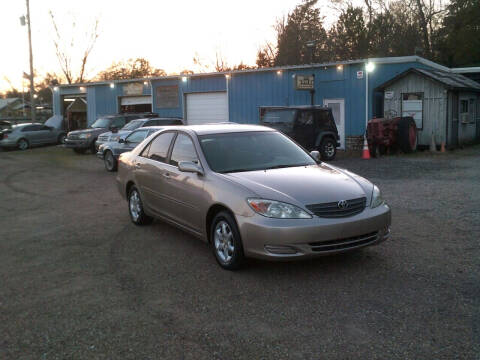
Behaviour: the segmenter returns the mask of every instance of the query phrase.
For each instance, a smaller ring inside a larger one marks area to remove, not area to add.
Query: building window
[[[460,112],[461,114],[468,113],[468,100],[461,100],[460,107]]]

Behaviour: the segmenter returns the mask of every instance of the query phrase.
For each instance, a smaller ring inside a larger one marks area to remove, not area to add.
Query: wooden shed
[[[454,147],[480,139],[480,84],[462,75],[446,71],[427,69],[411,68],[378,87],[377,90],[383,91],[384,97],[384,112],[386,117],[392,116],[412,116],[415,120],[418,130],[418,145],[430,145],[433,134],[437,145],[444,143],[449,147]]]

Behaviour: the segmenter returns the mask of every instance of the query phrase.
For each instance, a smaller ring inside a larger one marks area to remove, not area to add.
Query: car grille
[[[98,139],[98,141],[105,142],[107,142],[109,140],[109,136],[99,136]]]
[[[68,136],[68,139],[71,140],[77,140],[79,139],[79,135],[75,134],[72,134]]]
[[[339,203],[341,202],[335,202],[316,204],[306,205],[306,208],[314,213],[316,216],[324,218],[338,218],[352,216],[357,214],[361,212],[365,209],[366,205],[366,196],[361,198],[353,199],[345,201],[345,206],[340,208]]]
[[[365,246],[370,244],[376,241],[378,237],[378,231],[358,236],[340,239],[309,243],[313,252],[326,252],[338,250],[342,250],[361,246]]]

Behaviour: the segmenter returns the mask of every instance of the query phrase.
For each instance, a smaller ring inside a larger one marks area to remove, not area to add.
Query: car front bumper
[[[321,218],[315,216],[311,219],[275,219],[256,215],[247,217],[243,216],[236,216],[243,244],[245,256],[249,257],[276,260],[286,260],[290,259],[316,257],[349,251],[368,246],[375,245],[387,239],[390,233],[391,215],[390,208],[385,204],[373,209],[368,207],[361,213],[351,217],[331,219]]]
[[[64,143],[65,147],[69,148],[78,149],[88,149],[90,146],[90,141],[89,143],[88,139],[74,140],[66,138]]]
[[[9,148],[17,147],[17,142],[18,141],[14,140],[2,139],[4,140],[0,140],[0,147]]]

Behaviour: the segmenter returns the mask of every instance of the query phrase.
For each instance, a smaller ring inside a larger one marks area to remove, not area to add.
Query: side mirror
[[[123,143],[121,144],[126,143],[126,140],[123,138],[119,138],[118,141],[118,143]]]
[[[178,164],[178,169],[183,172],[198,173],[196,174],[202,175],[204,174],[203,169],[197,164],[193,162],[187,161],[180,161]]]
[[[313,151],[311,151],[310,154],[314,159],[317,162],[321,162],[321,157],[319,151],[315,150]]]

